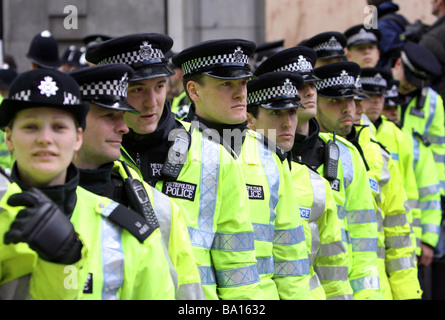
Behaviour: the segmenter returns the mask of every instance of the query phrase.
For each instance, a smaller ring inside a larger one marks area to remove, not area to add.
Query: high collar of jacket
[[[292,150],[294,151],[298,151],[303,150],[312,146],[316,143],[318,136],[320,132],[320,128],[318,123],[316,119],[312,118],[309,122],[309,132],[308,136],[296,133],[295,138],[294,144]]]
[[[147,147],[151,147],[156,146],[162,144],[166,141],[168,141],[168,136],[171,130],[175,128],[176,121],[173,113],[171,112],[169,107],[165,104],[163,112],[160,119],[158,123],[157,129],[153,132],[148,134],[141,135],[135,133],[131,128],[129,133],[124,135],[122,145],[127,149],[138,148],[141,146]]]
[[[241,146],[243,142],[244,143],[247,127],[247,121],[242,123],[233,125],[227,124],[216,123],[208,121],[202,118],[197,115],[193,106],[189,110],[188,116],[186,120],[191,122],[196,121],[202,124],[207,128],[212,129],[217,131],[220,137],[220,143],[223,145],[229,144],[230,148],[238,155],[239,155],[241,151],[240,146],[235,146],[235,141],[238,141],[238,139],[235,139],[234,135],[230,134],[231,141],[225,141],[224,139],[228,133],[238,132],[242,134],[241,141]],[[240,130],[238,131],[232,131],[234,130]]]
[[[39,189],[49,198],[69,217],[70,217],[74,211],[77,201],[76,189],[77,189],[79,182],[79,172],[77,168],[71,163],[67,169],[67,173],[66,180],[65,184],[40,188]],[[18,174],[17,164],[14,164],[11,174],[11,178],[16,181],[20,188],[25,191],[31,189],[30,187],[24,184],[20,181],[19,172]]]
[[[102,165],[98,168],[93,170],[83,169],[79,169],[79,185],[85,189],[96,194],[104,195],[107,189],[111,182],[111,177],[113,166],[113,162]]]

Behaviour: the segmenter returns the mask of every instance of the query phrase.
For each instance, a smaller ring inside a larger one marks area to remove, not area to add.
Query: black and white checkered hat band
[[[384,87],[386,88],[387,86],[387,81],[378,74],[376,76],[372,77],[361,77],[361,84],[364,85],[368,85]]]
[[[96,83],[85,84],[80,86],[82,96],[114,96],[127,97],[127,85],[123,85],[121,81],[117,80],[107,81],[104,82],[100,81]]]
[[[347,39],[347,45],[353,44],[354,43],[358,41],[363,41],[378,42],[378,38],[377,37],[374,33],[365,31],[365,29],[361,29],[359,33],[355,34]]]
[[[344,86],[342,87],[348,86],[355,85],[355,79],[353,76],[345,75],[340,75],[340,76],[332,78],[323,79],[322,81],[316,82],[316,89],[318,90],[327,89],[333,87]]]
[[[327,50],[332,51],[338,51],[343,50],[343,48],[340,42],[333,37],[329,40],[329,41],[321,43],[317,45],[312,48],[313,50],[318,52],[319,51]]]
[[[298,90],[295,86],[289,85],[285,85],[283,86],[275,87],[263,89],[258,91],[252,92],[248,94],[247,103],[248,105],[253,104],[264,102],[268,102],[272,99],[282,97],[284,96],[293,98],[299,96]]]
[[[244,54],[222,54],[224,55],[211,56],[199,58],[183,63],[181,67],[182,67],[184,75],[191,74],[199,70],[215,65],[221,65],[223,64],[227,66],[239,66],[240,64],[249,65],[249,57]]]
[[[419,70],[416,68],[414,66],[410,61],[405,53],[405,52],[402,51],[401,54],[401,58],[403,63],[407,66],[410,71],[419,76],[424,78],[428,78],[429,76],[426,72]]]
[[[31,94],[31,90],[26,90],[15,93],[12,97],[11,95],[11,100],[20,101],[30,101]],[[80,101],[78,97],[69,92],[64,92],[64,98],[63,105],[71,105],[80,104]]]
[[[279,68],[280,69],[275,70],[275,72],[280,71],[289,71],[293,72],[310,73],[313,71],[312,65],[310,63],[306,64],[302,64],[298,62],[293,62],[295,63],[289,64],[284,66]]]
[[[158,49],[153,48],[151,52],[147,54],[138,50],[139,51],[126,52],[116,56],[108,57],[100,62],[99,61],[98,65],[107,64],[119,63],[123,64],[132,65],[136,63],[141,62],[159,61],[165,57],[162,51]]]

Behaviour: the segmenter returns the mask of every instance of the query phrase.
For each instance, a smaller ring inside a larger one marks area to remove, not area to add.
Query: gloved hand
[[[11,195],[6,203],[11,206],[24,206],[25,208],[18,212],[15,220],[11,225],[10,230],[5,234],[4,239],[5,244],[24,242],[28,243],[29,247],[33,250],[43,259],[51,262],[63,264],[72,264],[80,260],[82,245],[75,232],[73,225],[65,214],[61,211],[57,205],[53,202],[42,192],[36,188],[32,188],[31,190]]]

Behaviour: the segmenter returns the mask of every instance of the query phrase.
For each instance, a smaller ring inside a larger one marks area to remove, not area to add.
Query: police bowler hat
[[[0,89],[8,89],[13,81],[17,76],[18,75],[17,72],[12,69],[8,68],[6,69],[0,69]]]
[[[102,107],[117,110],[133,112],[138,112],[128,104],[126,99],[128,86],[128,79],[133,76],[133,70],[130,66],[122,64],[107,64],[103,65],[95,66],[75,70],[67,73],[76,80],[80,87],[81,97],[82,100]]]
[[[255,77],[266,73],[278,71],[289,71],[299,73],[303,78],[305,82],[316,81],[320,80],[314,75],[313,68],[317,59],[317,55],[315,51],[310,48],[303,46],[298,46],[289,48],[272,55],[259,66],[255,71]]]
[[[422,88],[428,86],[431,80],[441,75],[442,67],[433,53],[428,49],[418,44],[411,42],[407,42],[403,47],[401,53],[401,60],[403,64],[406,80],[412,85],[418,88]]]
[[[385,69],[381,68],[374,67],[376,68],[361,68],[360,81],[362,86],[363,92],[370,94],[379,94],[384,95],[386,91],[389,82],[392,78],[392,73]]]
[[[116,63],[126,64],[133,68],[134,74],[130,81],[135,81],[173,75],[174,73],[168,65],[169,61],[164,55],[169,51],[173,45],[173,40],[169,36],[156,33],[139,33],[111,39],[88,47],[86,54],[86,60],[94,64],[98,65]]]
[[[58,45],[56,40],[49,31],[46,30],[34,36],[30,45],[29,50],[25,56],[37,65],[42,68],[49,69],[55,69],[61,66],[62,63],[59,57]]]
[[[336,57],[345,57],[345,53],[344,49],[346,46],[346,37],[340,32],[331,31],[329,32],[324,32],[316,35],[300,43],[299,45],[308,47],[314,50],[317,54],[317,59],[326,59]]]
[[[365,44],[374,44],[378,45],[380,40],[382,36],[380,30],[372,28],[368,29],[362,24],[361,24],[348,28],[344,33],[347,40],[346,44],[347,48],[351,48],[353,46],[357,46]]]
[[[287,109],[299,107],[304,107],[300,102],[301,99],[298,90],[302,88],[304,84],[302,76],[294,72],[284,71],[272,72],[263,74],[248,82],[247,87],[248,94],[247,101],[247,107],[258,106],[267,109],[274,110]]]
[[[25,109],[39,107],[52,107],[67,111],[73,115],[81,127],[85,128],[85,119],[89,109],[89,104],[81,102],[79,86],[73,78],[66,74],[54,69],[36,69],[19,74],[11,85],[8,98],[4,99],[0,107],[0,127],[4,127],[13,119],[17,112]]]
[[[221,79],[239,79],[252,77],[249,61],[249,57],[254,53],[256,46],[255,42],[241,39],[222,39],[220,40],[211,40],[203,42],[188,48],[179,53],[172,58],[172,63],[183,70],[184,77],[194,74],[204,74],[211,77]]]
[[[360,74],[360,66],[353,62],[345,61],[347,62],[335,62],[319,67],[314,70],[316,76],[323,80],[315,83],[318,95],[323,97],[334,98],[340,98],[353,97],[361,94],[356,85],[357,84],[357,80]]]

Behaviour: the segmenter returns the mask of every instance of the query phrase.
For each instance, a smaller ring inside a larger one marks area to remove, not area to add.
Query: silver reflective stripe
[[[201,172],[200,195],[199,225],[199,229],[209,232],[213,232],[213,225],[217,194],[218,187],[220,150],[218,145],[207,138],[203,136],[202,143],[201,158],[202,156]]]
[[[382,187],[388,183],[391,176],[389,171],[388,162],[389,164],[390,155],[382,148],[380,148],[380,152],[383,160],[383,164],[381,178],[379,182],[380,187]]]
[[[411,268],[415,268],[414,260],[413,257],[404,257],[402,258],[401,258],[389,261],[386,261],[386,270],[389,274],[390,273],[402,270],[410,269]]]
[[[310,273],[309,259],[302,259],[301,260],[287,261],[274,261],[274,266],[275,270],[274,275],[279,277],[281,276],[285,277],[290,276],[298,276],[311,274]]]
[[[341,296],[337,296],[327,297],[327,300],[353,300],[353,295],[339,295]]]
[[[212,285],[216,284],[215,271],[213,267],[207,266],[198,266],[198,270],[200,275],[202,285]]]
[[[218,287],[223,288],[235,287],[247,285],[257,283],[259,278],[258,269],[256,264],[249,266],[228,270],[219,270],[221,271],[216,270],[216,276],[218,284]]]
[[[380,245],[377,249],[377,258],[381,259],[385,259],[385,247],[380,247]]]
[[[377,221],[376,215],[374,209],[365,209],[363,210],[355,210],[347,211],[347,220],[348,224],[357,224],[372,223],[376,223]]]
[[[441,136],[434,135],[430,135],[429,134],[428,139],[432,144],[445,144],[445,137]]]
[[[441,202],[436,200],[432,200],[430,201],[419,201],[419,206],[420,210],[424,211],[425,210],[441,210]]]
[[[279,197],[279,175],[277,166],[273,158],[272,151],[267,148],[262,140],[258,139],[258,152],[265,172],[269,187],[270,191],[269,207],[270,215],[269,222],[272,226],[276,217],[276,207],[278,203]]]
[[[437,225],[431,224],[423,224],[422,227],[422,233],[428,233],[426,232],[433,233],[439,235],[440,231],[441,231],[441,227]]]
[[[162,193],[155,189],[151,188],[153,195],[154,204],[153,205],[156,216],[158,220],[163,241],[166,247],[169,248],[169,243],[171,231],[172,215],[171,210],[170,199]]]
[[[271,224],[266,225],[264,224],[252,223],[254,231],[254,239],[260,241],[271,242],[273,241],[274,233],[274,225],[269,225]]]
[[[318,277],[318,276],[316,272],[309,280],[309,287],[310,291],[314,290],[321,286],[321,283]]]
[[[353,290],[353,292],[358,292],[362,290],[369,289],[378,289],[380,288],[379,281],[379,277],[377,276],[365,276],[367,277],[357,278],[359,279],[350,280],[350,283]]]
[[[408,212],[416,208],[418,208],[418,200],[409,200],[405,201],[405,207],[407,212]]]
[[[325,267],[318,266],[314,267],[314,269],[319,276],[320,281],[348,281],[348,267]]]
[[[342,165],[343,168],[344,186],[346,188],[352,183],[354,174],[353,169],[353,164],[352,157],[348,148],[342,143],[338,141],[337,142],[338,147],[339,145],[340,153],[340,158]]]
[[[411,247],[412,244],[410,235],[408,233],[408,235],[389,237],[385,237],[385,244],[388,249],[393,248],[402,248]]]
[[[302,225],[301,225],[296,228],[288,230],[275,230],[274,235],[273,242],[274,244],[283,245],[292,245],[300,243],[304,241],[305,241],[304,229]]]
[[[175,293],[176,300],[183,300],[188,299],[190,293],[179,287],[179,282],[177,272],[173,264],[168,250],[169,246],[169,242],[171,231],[171,222],[172,218],[171,211],[170,199],[162,193],[155,189],[151,188],[153,194],[153,198],[154,202],[153,207],[160,226],[159,228],[161,235],[164,254],[169,265],[170,272],[175,288],[178,288]]]
[[[413,218],[413,227],[421,227],[421,222],[420,218]]]
[[[327,257],[336,255],[347,252],[346,251],[343,241],[336,241],[338,242],[334,242],[327,244],[321,244],[317,255],[320,257]]]
[[[439,185],[431,185],[429,186],[423,187],[418,189],[419,195],[419,197],[423,197],[428,195],[431,194],[439,193],[440,189]]]
[[[213,242],[212,249],[216,250],[225,251],[250,251],[254,250],[254,237],[253,233],[249,232],[250,233],[215,233],[215,237]]]
[[[392,227],[403,226],[408,223],[407,222],[406,214],[396,214],[398,215],[385,216],[384,223],[384,227]]]
[[[435,115],[437,100],[437,96],[438,96],[437,92],[436,92],[430,88],[428,89],[429,99],[429,114],[427,122],[426,122],[423,134],[425,136],[429,136],[429,132],[433,122]]]
[[[179,296],[183,298],[183,300],[205,300],[205,296],[202,287],[201,283],[191,283],[189,284],[182,284],[178,289],[177,296]]]
[[[273,274],[274,272],[274,264],[273,257],[271,256],[269,257],[261,258],[257,258],[257,266],[259,274]]]
[[[310,177],[311,181],[313,198],[313,202],[309,219],[309,224],[311,232],[312,238],[309,259],[312,266],[314,262],[317,255],[317,252],[320,246],[320,238],[318,220],[324,213],[326,205],[326,197],[325,186],[324,182],[322,178],[319,174],[309,170]]]
[[[413,144],[413,156],[414,154],[413,161],[413,170],[415,170],[415,166],[416,168],[418,162],[420,158],[420,141],[413,135],[412,134]]]
[[[351,241],[352,246],[352,250],[356,252],[375,252],[377,251],[378,241],[376,238],[352,238]]]
[[[124,261],[124,256],[121,235],[122,229],[107,219],[101,219],[101,229],[102,261],[103,277],[102,300],[118,300],[117,292],[121,287],[123,283]],[[117,203],[112,201],[105,208],[101,213],[103,216],[107,217],[115,210],[118,205]]]

